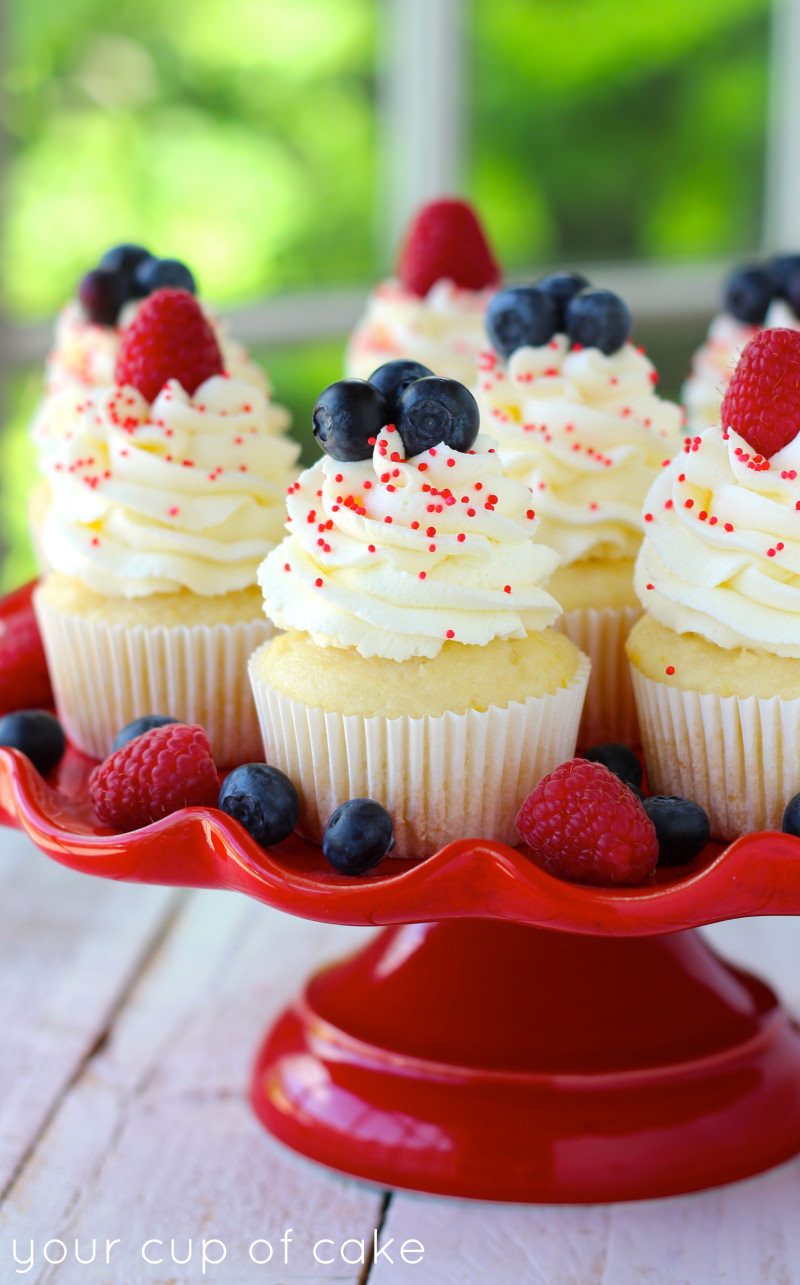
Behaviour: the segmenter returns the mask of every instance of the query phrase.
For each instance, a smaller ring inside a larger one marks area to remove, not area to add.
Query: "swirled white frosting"
[[[58,449],[64,433],[75,428],[75,410],[94,389],[113,389],[114,374],[122,331],[135,316],[141,301],[132,301],[123,307],[117,327],[101,326],[88,321],[78,301],[71,301],[63,308],[56,321],[54,343],[46,364],[45,393],[31,423],[31,436],[40,466],[45,470],[48,458]],[[222,353],[225,370],[230,375],[258,388],[270,397],[271,389],[266,372],[254,362],[245,348],[227,332],[223,322],[203,304],[203,310],[214,330]],[[284,409],[272,406],[284,416]]]
[[[635,589],[644,606],[661,623],[678,633],[695,633],[724,648],[754,648],[780,656],[800,658],[800,436],[765,461],[737,433],[714,426],[687,441],[683,450],[655,481],[645,501],[645,538],[635,568]]]
[[[642,536],[641,504],[657,470],[680,446],[681,408],[655,395],[655,371],[643,352],[628,343],[609,357],[596,348],[570,348],[565,335],[557,335],[545,346],[519,348],[505,364],[494,352],[482,352],[477,392],[483,430],[495,437],[505,473],[529,486],[541,521],[539,538],[556,549],[565,565],[584,558],[634,558]]]
[[[439,280],[422,299],[392,280],[379,284],[369,296],[365,314],[354,330],[347,349],[345,367],[347,376],[366,378],[381,364],[400,357],[420,361],[437,375],[455,379],[469,386],[474,385],[478,353],[485,344],[484,317],[486,306],[496,289],[474,291],[459,287],[449,280]]]
[[[225,375],[209,378],[189,397],[176,381],[170,381],[151,405],[132,386],[96,391],[77,407],[74,423],[47,464],[53,499],[44,530],[44,551],[49,567],[83,581],[89,588],[106,595],[132,597],[186,589],[202,595],[217,595],[254,585],[259,562],[281,537],[286,487],[293,480],[299,447],[280,433],[288,424],[288,415],[276,416],[263,390],[240,379]]]
[[[740,322],[729,314],[724,312],[717,315],[711,323],[707,339],[694,355],[689,375],[683,386],[682,400],[687,412],[687,427],[694,433],[702,432],[705,428],[719,423],[722,401],[739,358],[745,346],[763,327]],[[788,304],[782,300],[775,300],[770,306],[763,328],[800,328],[800,321]]]
[[[355,648],[365,657],[377,656],[398,661],[437,655],[447,640],[481,646],[496,638],[518,638],[552,624],[561,608],[542,586],[558,562],[555,552],[530,538],[537,525],[529,491],[504,475],[491,441],[479,436],[473,452],[459,453],[442,444],[406,460],[400,436],[391,427],[381,431],[370,459],[351,463],[324,457],[302,474],[289,492],[287,538],[268,556],[258,572],[267,614],[279,627],[306,631],[318,644]]]

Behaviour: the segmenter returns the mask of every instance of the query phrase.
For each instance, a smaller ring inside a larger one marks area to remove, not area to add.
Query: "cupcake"
[[[371,797],[387,808],[393,818],[398,856],[424,858],[450,840],[475,836],[515,843],[514,818],[523,798],[540,778],[572,753],[590,664],[567,638],[550,628],[560,608],[542,586],[558,561],[554,552],[532,538],[537,526],[527,487],[504,476],[492,442],[479,435],[475,398],[458,382],[431,376],[397,385],[406,378],[406,363],[397,362],[376,373],[376,384],[346,379],[324,391],[314,410],[314,432],[328,454],[301,475],[288,494],[287,538],[266,558],[259,572],[266,614],[285,633],[260,648],[251,659],[250,674],[268,759],[289,774],[301,794],[301,831],[318,842],[333,810],[348,798]]]
[[[493,348],[481,354],[478,391],[483,431],[495,438],[504,474],[530,487],[542,541],[556,550],[561,564],[547,586],[565,610],[560,626],[593,663],[579,741],[588,745],[610,740],[637,743],[635,710],[623,642],[640,611],[633,587],[633,567],[643,534],[641,506],[649,485],[680,444],[681,409],[655,394],[656,373],[643,351],[629,342],[630,315],[623,301],[609,291],[592,289],[579,274],[567,273],[543,278],[537,285],[512,287],[493,297],[487,312],[487,329]]]
[[[298,447],[278,431],[264,390],[226,371],[215,334],[191,293],[165,288],[148,297],[121,339],[113,388],[86,400],[47,470],[53,496],[44,527],[44,552],[50,571],[36,591],[35,602],[59,714],[72,741],[92,757],[105,757],[120,726],[144,714],[160,713],[205,726],[217,761],[223,765],[256,756],[261,742],[244,672],[247,655],[272,632],[262,613],[255,573],[262,558],[282,536],[285,489],[294,477]]]
[[[718,424],[693,437],[654,483],[645,503],[646,535],[636,565],[636,590],[646,610],[627,641],[651,791],[693,797],[708,810],[714,836],[729,840],[748,831],[780,827],[783,808],[800,787],[800,356],[800,333],[783,328],[763,331],[747,345],[728,388]]]
[[[180,288],[196,293],[196,284],[191,270],[178,260],[157,258],[138,245],[117,245],[102,257],[98,267],[85,275],[80,284],[78,298],[67,302],[56,322],[54,342],[46,363],[45,392],[31,423],[31,437],[40,471],[46,477],[48,463],[57,455],[64,437],[73,430],[87,400],[97,391],[111,389],[123,329],[133,320],[142,299],[162,287]],[[265,372],[254,363],[245,349],[226,332],[220,320],[202,306],[222,352],[225,370],[232,376],[258,387],[269,396],[270,390]],[[42,532],[50,501],[50,486],[44,478],[31,497],[28,514],[37,559],[42,565]],[[271,403],[270,417],[283,416],[282,428],[288,424],[288,414]]]
[[[354,329],[345,357],[346,374],[367,379],[376,368],[392,359],[407,358],[423,364],[430,373],[459,380],[469,386],[474,383],[478,353],[483,345],[483,321],[486,305],[500,278],[500,271],[475,211],[464,201],[448,199],[429,203],[418,212],[408,231],[399,259],[396,278],[378,284],[368,299],[365,314]]]
[[[719,424],[722,401],[738,360],[746,344],[763,328],[800,328],[800,255],[783,255],[764,262],[739,268],[733,272],[726,283],[722,311],[712,320],[707,339],[694,355],[682,395],[687,414],[688,428],[694,433]]]

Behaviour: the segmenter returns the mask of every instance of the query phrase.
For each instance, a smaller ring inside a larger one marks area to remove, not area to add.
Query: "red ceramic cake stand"
[[[54,780],[45,782],[22,755],[0,749],[0,822],[22,827],[45,854],[79,871],[117,880],[234,889],[301,918],[385,927],[362,951],[317,973],[266,1035],[251,1080],[253,1106],[265,1126],[288,1146],[326,1165],[381,1185],[442,1194],[509,1201],[594,1202],[678,1194],[748,1176],[800,1152],[800,1033],[764,982],[721,961],[692,929],[721,920],[755,915],[800,913],[800,839],[776,833],[751,834],[728,846],[712,845],[690,866],[661,872],[644,888],[603,891],[558,880],[541,870],[526,851],[479,840],[458,840],[417,865],[389,859],[367,878],[340,877],[327,866],[318,849],[295,837],[265,852],[233,819],[214,809],[190,808],[129,835],[98,826],[86,799],[87,760],[71,749]]]

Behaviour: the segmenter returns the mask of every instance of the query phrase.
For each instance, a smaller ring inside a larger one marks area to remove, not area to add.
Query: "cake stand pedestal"
[[[597,1202],[677,1194],[745,1177],[800,1152],[800,1033],[766,984],[720,960],[693,929],[721,920],[763,914],[800,915],[800,838],[769,832],[746,836],[726,848],[712,844],[689,866],[661,870],[646,887],[603,890],[557,880],[538,867],[529,852],[479,840],[458,840],[419,864],[389,860],[360,880],[337,875],[313,846],[296,837],[263,851],[237,822],[216,809],[190,808],[128,835],[98,825],[87,800],[89,761],[70,748],[55,778],[45,782],[21,754],[0,748],[0,824],[22,826],[46,855],[83,873],[122,880],[237,890],[286,912],[313,919],[386,928],[355,955],[318,973],[266,1034],[254,1069],[251,1101],[265,1127],[290,1147],[326,1165],[381,1185],[463,1197],[534,1202]]]

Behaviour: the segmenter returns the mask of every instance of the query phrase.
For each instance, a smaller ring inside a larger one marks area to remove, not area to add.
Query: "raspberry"
[[[561,765],[543,779],[524,802],[516,818],[516,829],[549,873],[580,882],[598,884],[635,884],[643,881],[654,873],[658,856],[658,844],[654,825],[631,790],[603,764],[577,758]]]
[[[99,820],[125,831],[135,829],[188,806],[216,806],[219,794],[219,780],[206,733],[201,726],[176,723],[155,728],[127,743],[94,769],[89,782],[90,799]]]
[[[758,454],[768,458],[795,438],[800,428],[800,332],[783,328],[773,328],[761,332],[748,343],[743,351],[730,382],[722,405],[721,420],[723,429],[731,429],[747,441]]]
[[[148,401],[152,402],[170,378],[177,380],[188,394],[192,395],[203,382],[212,376],[222,374],[224,369],[222,355],[213,330],[193,295],[184,289],[165,288],[156,291],[141,304],[132,322],[123,330],[115,372],[116,383],[135,386]]]
[[[470,205],[461,200],[445,199],[428,203],[417,214],[411,224],[401,251],[398,268],[398,276],[404,288],[423,298],[438,280],[447,279],[466,289],[479,290],[498,284],[500,271],[476,214]]]

